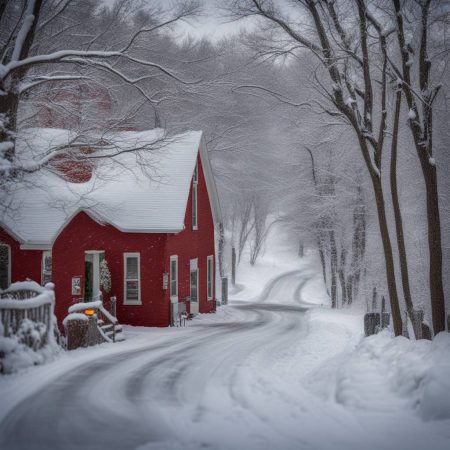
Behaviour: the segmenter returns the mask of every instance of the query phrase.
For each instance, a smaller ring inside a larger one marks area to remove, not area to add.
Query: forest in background
[[[202,5],[195,1],[177,2],[177,7],[166,10],[151,3],[121,0],[105,7],[92,0],[71,1],[34,1],[0,2],[1,26],[2,65],[12,70],[1,72],[2,108],[1,138],[3,155],[2,214],[9,208],[8,191],[25,182],[32,171],[53,169],[47,160],[31,168],[14,159],[14,142],[21,129],[39,126],[69,128],[85,139],[60,153],[71,158],[84,158],[80,149],[91,143],[85,138],[112,129],[134,129],[165,128],[170,134],[199,129],[203,130],[217,182],[225,220],[223,234],[225,245],[220,270],[222,275],[230,275],[232,246],[239,262],[246,245],[253,264],[264,249],[265,236],[274,222],[283,223],[289,240],[301,255],[307,249],[315,249],[332,304],[337,307],[357,303],[372,308],[373,293],[392,302],[392,282],[387,282],[385,253],[380,233],[379,210],[375,201],[373,179],[383,193],[399,312],[403,321],[407,307],[399,255],[398,224],[392,198],[392,138],[395,125],[398,145],[395,172],[402,223],[411,301],[415,310],[424,310],[427,322],[433,324],[426,194],[421,162],[417,155],[413,122],[424,119],[423,97],[437,90],[432,102],[432,152],[427,161],[436,168],[444,261],[442,272],[447,301],[450,296],[450,155],[448,42],[449,14],[448,2],[378,1],[303,2],[287,14],[277,2],[231,1],[222,13],[229,21],[253,16],[257,24],[250,32],[216,41],[181,39],[175,24],[181,20],[196,20]],[[411,71],[409,86],[422,83],[421,62],[428,68],[428,89],[411,93],[418,104],[416,112],[408,104],[408,91],[396,70]],[[40,6],[37,26],[26,29],[27,8]],[[383,156],[373,138],[385,113]],[[421,55],[424,8],[428,6],[426,28],[428,37],[426,55]],[[403,17],[405,41],[403,51],[398,51],[398,17]],[[346,93],[339,97],[340,88],[329,74],[333,66]],[[365,144],[373,157],[368,166],[360,145]],[[22,68],[13,63],[26,58],[35,58]],[[38,56],[59,54],[49,63]],[[327,39],[316,39],[320,30]],[[373,99],[368,105],[369,85]]]

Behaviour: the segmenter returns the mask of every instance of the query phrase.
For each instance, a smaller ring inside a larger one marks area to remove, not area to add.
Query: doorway
[[[94,301],[101,300],[100,277],[100,264],[104,257],[104,251],[85,251],[85,272],[84,281],[85,279],[84,288],[84,302],[90,302]]]

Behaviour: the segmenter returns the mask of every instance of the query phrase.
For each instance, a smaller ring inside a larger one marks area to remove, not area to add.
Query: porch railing
[[[97,319],[98,330],[106,342],[115,342],[116,338],[116,328],[118,324],[118,319],[107,310],[106,310],[101,299],[97,301],[89,302],[81,302],[70,306],[68,310],[69,314],[77,313],[81,313],[88,310],[92,310]],[[115,311],[115,297],[113,297],[114,301],[111,301],[111,308],[114,313]]]

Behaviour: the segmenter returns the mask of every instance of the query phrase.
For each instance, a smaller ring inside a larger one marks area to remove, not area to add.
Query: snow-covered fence
[[[0,292],[0,317],[2,336],[8,338],[12,336],[17,336],[22,343],[34,350],[38,350],[46,346],[53,337],[53,314],[55,297],[54,294],[54,285],[50,283],[43,287],[32,281],[14,283],[7,289]]]

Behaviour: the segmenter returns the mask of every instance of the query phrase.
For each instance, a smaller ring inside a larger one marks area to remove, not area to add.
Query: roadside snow
[[[126,341],[63,353],[54,363],[0,379],[0,448],[4,441],[13,450],[26,441],[18,430],[25,429],[30,436],[37,435],[46,449],[61,448],[61,439],[75,443],[64,450],[88,448],[87,443],[102,443],[103,448],[147,450],[209,449],[222,450],[365,450],[422,449],[447,450],[450,446],[450,334],[441,333],[432,341],[411,341],[402,337],[394,338],[387,330],[370,338],[363,338],[363,315],[361,311],[331,310],[311,256],[301,259],[280,244],[272,253],[267,252],[255,267],[241,265],[238,273],[241,289],[228,306],[220,307],[216,314],[200,315],[183,328],[154,329],[139,327],[125,327]],[[2,441],[1,434],[6,431],[17,434],[16,438]],[[38,433],[47,425],[53,427],[53,433],[44,435]],[[42,412],[37,418],[30,413],[29,408]],[[109,434],[102,433],[103,424],[110,426]]]
[[[325,400],[335,402],[354,412],[367,411],[374,413],[410,411],[416,413],[425,420],[450,419],[450,333],[441,333],[431,342],[426,340],[414,341],[401,337],[393,338],[387,330],[379,334],[362,340],[353,351],[343,353],[315,371],[308,383],[309,387]]]

